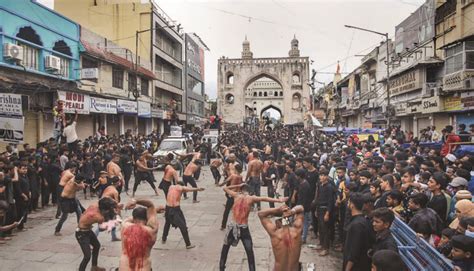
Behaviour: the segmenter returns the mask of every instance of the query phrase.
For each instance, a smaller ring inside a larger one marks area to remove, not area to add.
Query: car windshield
[[[182,146],[181,141],[172,141],[164,140],[166,141],[162,141],[159,147],[160,150],[168,151],[173,150],[178,150],[182,148]]]
[[[209,139],[211,139],[211,143],[216,144],[217,142],[217,138],[215,137],[205,137],[204,136],[203,141],[208,142],[209,142]]]

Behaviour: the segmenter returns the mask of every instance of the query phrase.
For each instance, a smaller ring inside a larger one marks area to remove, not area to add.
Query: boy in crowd
[[[453,260],[454,267],[460,268],[457,270],[465,271],[469,271],[473,270],[474,266],[473,256],[474,252],[474,238],[463,235],[455,235],[451,240],[452,248],[451,252],[451,256]]]
[[[394,238],[392,236],[390,228],[395,218],[394,213],[387,208],[383,207],[382,208],[376,209],[372,213],[372,223],[373,229],[376,233],[376,237],[375,242],[372,249],[372,253],[376,253],[377,251],[384,250],[390,250],[398,252],[398,248]]]

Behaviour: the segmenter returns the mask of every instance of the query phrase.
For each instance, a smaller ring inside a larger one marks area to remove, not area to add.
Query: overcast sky
[[[301,56],[309,56],[314,62],[312,66],[318,73],[316,80],[330,82],[336,69],[336,64],[339,59],[342,72],[349,72],[360,64],[360,58],[353,55],[367,53],[384,38],[380,36],[345,28],[345,23],[382,32],[388,32],[393,38],[395,26],[417,9],[425,0],[304,0],[216,0],[212,1],[194,0],[156,0],[162,9],[172,18],[182,24],[185,32],[196,32],[211,50],[206,53],[205,70],[206,92],[212,98],[216,98],[217,78],[217,59],[221,57],[239,58],[243,42],[246,34],[255,57],[286,57],[290,48],[290,42],[294,34],[300,42]],[[52,8],[55,0],[38,0],[44,4]]]

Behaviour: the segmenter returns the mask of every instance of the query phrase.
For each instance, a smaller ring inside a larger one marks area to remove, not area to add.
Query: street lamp
[[[390,112],[390,81],[389,60],[389,53],[390,55],[389,48],[389,40],[388,33],[383,33],[375,31],[368,29],[358,27],[349,25],[343,25],[347,28],[355,29],[358,30],[368,32],[379,35],[385,37],[386,45],[386,59],[385,64],[386,62],[387,88],[387,112]],[[391,127],[390,126],[390,116],[391,115],[387,114],[387,128]]]

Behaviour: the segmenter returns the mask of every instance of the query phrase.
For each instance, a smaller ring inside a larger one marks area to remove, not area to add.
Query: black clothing
[[[398,247],[394,238],[391,233],[390,229],[388,229],[384,231],[376,234],[376,238],[373,247],[372,251],[372,255],[376,253],[377,251],[382,250],[391,250],[398,253]]]
[[[167,180],[162,179],[162,180],[159,185],[159,188],[163,190],[165,195],[165,200],[167,197],[168,192],[169,190],[170,185],[171,187],[171,182],[165,181]]]
[[[218,184],[220,182],[221,176],[220,172],[219,172],[218,168],[211,166],[210,169],[211,172],[215,181],[215,184]]]
[[[82,231],[76,230],[75,237],[79,244],[84,255],[79,268],[79,271],[85,271],[88,264],[91,258],[91,245],[92,247],[92,266],[97,266],[98,262],[98,257],[101,245],[96,236],[92,230]]]
[[[227,199],[224,212],[223,215],[222,223],[221,224],[221,228],[225,228],[227,223],[228,217],[233,206],[234,202],[234,198],[230,196],[226,193],[225,195]]]
[[[315,198],[316,190],[316,188],[319,182],[319,175],[317,170],[316,169],[312,171],[307,170],[306,179],[310,186],[310,196],[313,200]]]
[[[387,191],[383,193],[374,206],[374,209],[376,209],[384,207],[388,207],[387,204],[387,198],[391,191]]]
[[[183,181],[185,186],[187,186],[189,183],[192,187],[197,188],[197,185],[195,180],[193,176],[191,176],[183,175]],[[196,201],[197,199],[197,191],[193,191],[193,200]],[[186,199],[187,197],[187,193],[184,192],[183,194]]]
[[[249,229],[248,227],[242,227],[238,229],[240,236],[240,240],[241,240],[247,255],[249,268],[250,271],[255,271],[255,259],[253,251],[253,244]],[[225,270],[225,265],[227,260],[227,256],[231,245],[236,242],[234,234],[228,234],[221,251],[221,255],[219,265],[221,271]]]
[[[154,183],[154,178],[152,172],[148,171],[147,172],[137,171],[135,177],[133,192],[136,192],[137,189],[139,184],[143,181],[144,181],[148,182],[154,191],[156,191],[156,187]]]
[[[358,191],[357,192],[365,194],[368,193],[370,193],[370,188],[369,184],[364,184],[366,185],[361,185],[358,187]]]
[[[304,180],[299,184],[296,199],[296,205],[302,205],[304,209],[304,212],[309,212],[311,208],[311,204],[313,200],[311,196],[310,186],[308,182]]]
[[[162,239],[162,240],[166,242],[169,231],[171,225],[175,228],[179,228],[185,242],[186,246],[190,246],[191,244],[188,232],[185,218],[183,213],[179,206],[175,207],[166,206],[165,211],[165,224],[163,232]]]
[[[318,230],[320,242],[323,249],[328,250],[330,246],[330,237],[331,217],[330,220],[326,222],[325,223],[324,218],[325,213],[326,215],[327,207],[318,207],[316,213],[317,211]]]
[[[318,184],[315,199],[316,206],[317,208],[322,207],[326,207],[328,211],[332,214],[333,211],[335,206],[336,192],[336,190],[332,182],[329,181],[323,184],[321,183]]]
[[[370,236],[370,226],[367,220],[364,216],[360,214],[352,217],[348,229],[345,240],[343,254],[343,266],[344,270],[350,260],[353,264],[352,271],[363,271],[370,270],[371,266],[370,261],[367,255],[368,250],[372,246],[369,244]]]
[[[445,196],[442,192],[440,195],[433,195],[427,205],[427,207],[432,209],[436,212],[443,222],[446,222],[447,210],[447,201]]]

